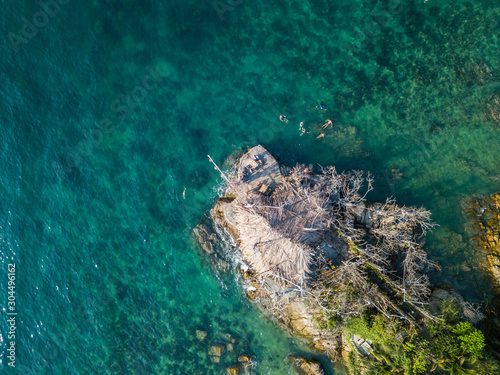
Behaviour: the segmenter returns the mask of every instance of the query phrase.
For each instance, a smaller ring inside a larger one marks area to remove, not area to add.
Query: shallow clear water
[[[220,178],[206,158],[209,153],[219,164],[235,150],[260,143],[287,164],[310,163],[370,171],[376,177],[376,190],[369,198],[380,201],[393,194],[400,203],[425,205],[439,224],[427,241],[429,252],[444,268],[433,280],[448,283],[475,301],[489,292],[487,282],[477,269],[477,257],[471,249],[460,206],[466,197],[499,191],[499,123],[491,116],[493,100],[499,97],[499,52],[500,8],[496,1],[468,2],[339,1],[235,2],[231,10],[219,15],[211,1],[126,1],[68,2],[16,52],[8,35],[22,33],[24,16],[30,21],[40,8],[34,1],[4,6],[0,18],[2,24],[0,86],[1,161],[0,176],[1,285],[6,285],[7,263],[15,261],[17,269],[18,337],[17,372],[6,366],[6,337],[2,344],[2,372],[28,374],[219,374],[242,353],[257,356],[256,374],[293,374],[285,359],[289,352],[318,355],[280,330],[247,302],[234,278],[214,271],[202,260],[190,241],[190,231],[215,200]],[[212,363],[207,355],[207,344],[223,342],[225,332],[237,338],[234,351],[224,355],[221,365]],[[196,328],[209,331],[209,340],[201,344],[195,337]],[[329,118],[335,125],[323,131],[319,125]],[[7,330],[6,313],[0,323],[2,337]],[[298,125],[303,120],[308,132],[301,137]],[[7,301],[7,287],[1,287],[0,301]],[[287,115],[288,123],[278,121],[281,114]],[[315,108],[324,100],[326,111]]]

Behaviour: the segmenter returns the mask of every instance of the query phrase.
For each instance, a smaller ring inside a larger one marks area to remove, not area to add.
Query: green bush
[[[473,328],[470,323],[466,322],[462,322],[457,324],[455,328],[451,332],[456,335],[460,341],[460,346],[464,353],[468,354],[474,357],[482,358],[481,352],[485,346],[485,342],[483,334],[479,331]]]

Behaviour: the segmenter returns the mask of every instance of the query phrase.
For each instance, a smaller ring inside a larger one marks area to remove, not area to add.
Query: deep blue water
[[[78,2],[65,0],[45,17],[36,1],[4,2],[0,17],[0,131],[1,137],[0,202],[0,306],[8,309],[7,264],[16,263],[16,369],[7,366],[7,309],[0,319],[2,374],[222,374],[242,353],[257,356],[255,374],[293,374],[285,356],[292,351],[318,357],[299,341],[282,332],[247,301],[233,275],[215,271],[199,256],[190,240],[191,230],[215,201],[221,181],[206,157],[208,153],[220,164],[232,151],[260,143],[288,165],[298,162],[337,166],[339,170],[362,169],[376,176],[376,189],[369,198],[380,201],[392,195],[401,203],[428,207],[439,226],[429,237],[426,248],[444,269],[432,279],[450,284],[473,301],[481,301],[489,292],[488,282],[479,271],[477,255],[472,250],[462,211],[464,199],[500,190],[499,165],[500,60],[499,55],[500,6],[497,1],[330,1],[161,1],[143,0]],[[236,339],[233,351],[225,353],[220,364],[213,363],[206,353],[210,343],[227,343],[228,332]],[[208,340],[200,343],[195,336],[196,329],[208,330]],[[333,120],[333,127],[320,130],[326,118]],[[308,132],[301,137],[298,125],[302,120]],[[288,123],[278,121],[281,114],[287,115]],[[332,375],[333,367],[319,356]],[[326,111],[316,108],[324,100]]]

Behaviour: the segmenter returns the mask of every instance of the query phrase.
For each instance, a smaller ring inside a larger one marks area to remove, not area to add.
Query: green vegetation
[[[372,342],[373,349],[368,357],[363,358],[355,351],[351,352],[347,366],[351,374],[398,374],[407,375],[430,374],[474,374],[493,375],[500,374],[500,366],[484,351],[485,341],[483,334],[469,323],[460,320],[459,314],[454,301],[444,300],[441,306],[440,318],[430,321],[426,321],[419,325],[412,325],[396,319],[389,319],[375,312],[371,313],[367,311],[359,318],[353,318],[344,323],[343,330],[346,337],[356,334]]]

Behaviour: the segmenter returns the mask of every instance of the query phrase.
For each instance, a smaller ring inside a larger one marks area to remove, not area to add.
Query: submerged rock
[[[195,244],[197,244],[197,248],[208,258],[210,259],[210,265],[217,267],[218,270],[225,272],[229,271],[230,267],[229,260],[226,255],[227,250],[225,249],[226,245],[217,232],[212,219],[205,216],[192,231],[192,239]]]
[[[221,333],[221,338],[224,339],[224,340],[234,344],[236,341],[236,339],[229,333],[223,333],[222,335]]]
[[[199,243],[200,247],[206,254],[210,255],[214,254],[215,250],[215,245],[213,239],[213,235],[214,231],[209,227],[209,222],[205,219],[200,222],[193,230],[193,234],[195,238],[196,243]]]
[[[239,366],[234,366],[227,368],[228,369],[226,371],[227,375],[236,375],[240,374],[241,368],[241,366],[237,365]]]
[[[196,338],[200,341],[202,341],[206,339],[208,334],[206,331],[198,330],[196,330]]]
[[[350,353],[353,351],[353,347],[346,336],[344,335],[345,334],[341,335],[341,353],[342,359],[346,362],[348,362]]]

